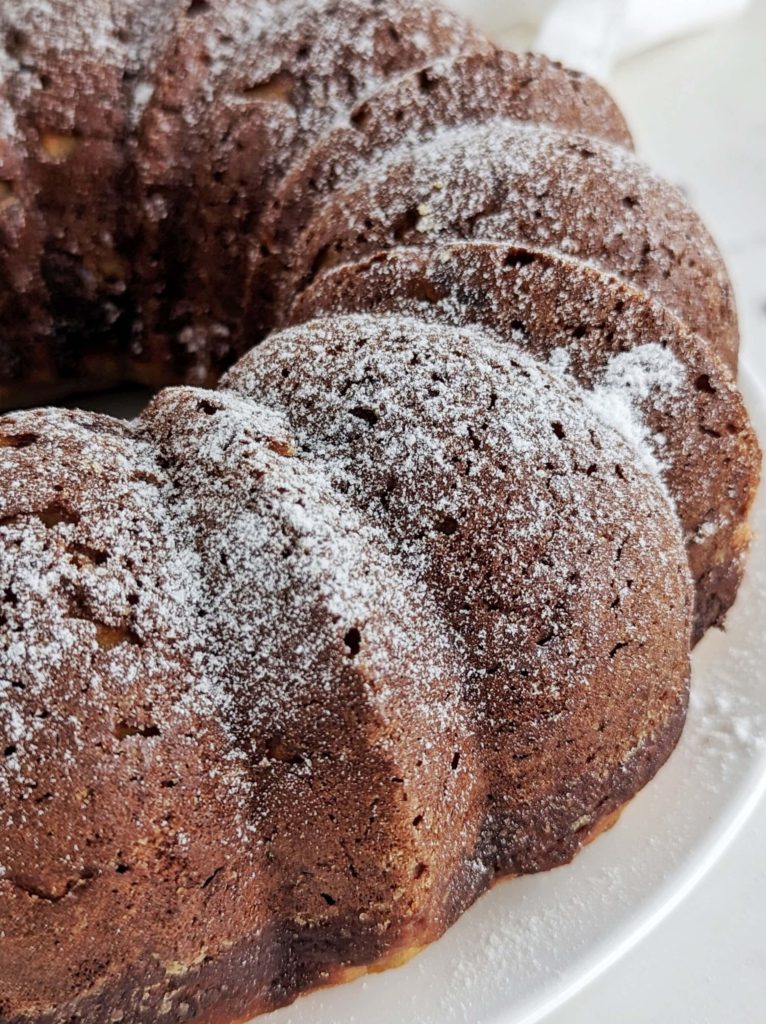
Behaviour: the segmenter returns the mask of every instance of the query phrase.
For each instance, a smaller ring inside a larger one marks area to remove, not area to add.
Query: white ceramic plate
[[[760,493],[753,520],[756,538],[745,581],[724,632],[712,630],[695,651],[691,708],[682,740],[666,766],[625,811],[616,827],[585,849],[572,864],[547,873],[503,883],[484,897],[441,939],[404,967],[304,997],[290,1007],[258,1019],[258,1024],[452,1024],[532,1024],[560,1005],[627,951],[667,915],[706,873],[751,813],[766,785],[766,486]],[[766,438],[766,396],[750,373],[743,372],[743,389],[760,438]]]

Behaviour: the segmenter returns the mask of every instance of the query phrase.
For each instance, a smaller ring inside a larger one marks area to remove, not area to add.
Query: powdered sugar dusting
[[[442,130],[420,147],[406,143],[367,170],[354,183],[331,197],[309,224],[297,245],[296,278],[302,284],[333,263],[364,257],[397,244],[424,245],[459,239],[511,241],[578,257],[631,282],[666,305],[703,336],[728,338],[735,320],[726,274],[711,238],[679,192],[655,176],[627,150],[577,132],[565,132],[543,125],[497,121]]]
[[[240,837],[258,826],[246,813],[250,759],[262,760],[262,733],[283,728],[307,692],[333,702],[349,644],[375,712],[387,720],[395,706],[427,734],[454,726],[460,715],[450,677],[479,675],[501,655],[507,665],[487,692],[477,691],[479,713],[489,723],[503,719],[499,698],[506,672],[527,665],[530,708],[551,708],[600,672],[601,647],[583,648],[577,636],[603,613],[604,572],[614,573],[613,525],[619,522],[621,567],[653,548],[652,572],[671,605],[678,554],[669,507],[618,440],[602,433],[592,456],[605,466],[620,463],[624,480],[643,480],[641,490],[609,484],[610,504],[592,500],[601,487],[596,475],[578,477],[564,467],[593,445],[597,422],[526,357],[476,332],[433,333],[416,320],[357,317],[314,324],[309,351],[296,363],[294,349],[302,345],[302,328],[256,351],[226,383],[244,396],[181,389],[164,392],[135,426],[55,411],[21,415],[4,424],[12,442],[0,454],[14,469],[4,498],[2,586],[11,641],[3,652],[4,717],[11,747],[2,776],[6,794],[39,778],[38,749],[75,701],[72,681],[87,680],[87,701],[108,713],[87,724],[88,733],[114,727],[118,733],[155,729],[120,707],[136,690],[166,731],[211,714],[227,734],[231,756],[228,791],[240,795]],[[534,614],[501,615],[491,632],[475,612],[456,614],[455,599],[472,604],[480,565],[469,551],[440,568],[433,556],[458,540],[478,494],[489,485],[514,497],[502,532],[483,540],[506,559],[506,579],[485,580],[501,595],[519,572],[535,582]],[[317,409],[314,376],[340,384],[359,350],[373,390],[359,377],[352,393],[325,393]],[[582,545],[590,545],[602,536],[587,584],[580,566],[576,588],[568,580]],[[649,642],[638,607],[619,632],[643,647]],[[74,749],[85,750],[77,714],[66,727]],[[472,669],[462,668],[466,629],[472,637]],[[414,663],[420,666],[417,686],[397,683]],[[308,365],[289,401],[290,369]],[[634,598],[614,579],[628,616]],[[359,445],[370,429],[387,447]],[[512,482],[522,465],[528,481],[523,493]],[[42,477],[32,470],[41,457],[48,468]],[[531,557],[541,544],[548,553],[541,562]],[[84,475],[90,482],[84,490],[72,485]]]
[[[656,343],[648,342],[626,352],[620,352],[610,358],[594,385],[584,392],[584,398],[598,416],[611,426],[638,452],[648,469],[661,479],[667,470],[659,455],[663,442],[663,436],[649,433],[645,415],[646,403],[650,399],[654,408],[662,407],[667,413],[680,390],[684,379],[683,366],[669,349]],[[569,349],[557,348],[550,353],[547,366],[559,377],[567,380],[571,357]]]
[[[661,479],[665,467],[655,453],[661,446],[661,437],[656,435],[650,444],[646,423],[641,412],[641,404],[651,397],[655,403],[662,402],[667,412],[681,387],[684,376],[681,365],[671,351],[651,341],[628,352],[616,354],[609,362],[600,381],[587,393],[587,400],[594,410],[640,453],[649,468]]]
[[[553,252],[510,244],[476,241],[417,247],[395,247],[388,252],[326,271],[301,295],[289,316],[296,321],[322,313],[369,311],[406,313],[436,324],[479,325],[500,340],[533,354],[570,386],[582,390],[582,396],[601,420],[627,438],[648,469],[660,479],[675,503],[686,534],[691,568],[699,584],[700,619],[706,620],[710,584],[722,563],[730,563],[733,573],[741,562],[742,526],[756,486],[759,452],[740,396],[719,357],[716,344],[689,333],[679,321],[647,296],[616,278]]]

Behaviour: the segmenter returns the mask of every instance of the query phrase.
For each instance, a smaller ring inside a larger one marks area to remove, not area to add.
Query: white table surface
[[[626,113],[642,156],[670,179],[682,185],[720,243],[733,278],[740,308],[743,359],[766,383],[766,0],[755,0],[745,16],[696,35],[664,45],[619,65],[608,85]],[[734,843],[684,903],[644,941],[566,1005],[545,1019],[548,1024],[764,1024],[766,1020],[766,801],[762,803]],[[504,12],[500,0],[469,0],[458,5],[487,27]],[[520,48],[531,44],[528,33],[510,30],[503,40]]]

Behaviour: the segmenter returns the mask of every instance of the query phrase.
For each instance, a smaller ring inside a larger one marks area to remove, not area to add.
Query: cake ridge
[[[287,319],[299,322],[317,315],[358,311],[403,312],[435,323],[474,324],[529,351],[593,395],[613,357],[632,351],[649,339],[671,350],[684,368],[684,385],[680,393],[661,389],[632,402],[650,433],[652,457],[666,463],[665,482],[672,494],[685,531],[690,563],[698,588],[696,639],[730,604],[742,572],[748,539],[747,520],[757,486],[759,457],[758,446],[731,372],[711,343],[688,332],[681,322],[656,302],[620,279],[555,252],[506,243],[471,240],[457,243],[439,242],[432,247],[397,247],[363,261],[331,268],[297,300]]]
[[[338,262],[359,258],[398,244],[426,244],[432,240],[476,239],[506,241],[553,249],[592,262],[609,272],[616,273],[665,303],[694,329],[718,344],[734,365],[737,344],[736,317],[723,264],[708,233],[679,192],[654,175],[624,148],[548,126],[503,122],[447,130],[417,151],[392,157],[333,194],[305,228],[296,245],[287,297],[300,290],[316,273]],[[596,216],[610,222],[609,233],[593,233]],[[590,203],[580,201],[588,191]]]

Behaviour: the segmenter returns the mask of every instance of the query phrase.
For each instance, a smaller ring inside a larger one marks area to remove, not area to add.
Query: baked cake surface
[[[273,337],[246,357],[215,392],[186,388],[164,390],[135,424],[55,410],[14,414],[3,421],[2,473],[20,485],[2,504],[6,697],[0,715],[11,744],[4,759],[3,802],[12,822],[0,839],[5,915],[2,953],[12,1020],[61,1019],[75,1008],[85,1018],[155,1019],[162,1004],[180,1019],[182,1002],[203,1013],[217,970],[227,970],[231,1016],[275,1004],[334,969],[389,957],[435,936],[497,875],[542,869],[569,858],[595,824],[632,795],[670,750],[682,724],[687,692],[691,589],[677,519],[668,498],[633,450],[602,423],[586,402],[525,354],[473,329],[432,326],[408,318],[363,316],[320,320]],[[105,949],[118,906],[121,927]]]
[[[688,697],[690,645],[727,614],[742,576],[761,455],[736,385],[737,325],[731,289],[718,249],[682,195],[640,163],[621,113],[599,84],[537,56],[505,53],[437,4],[348,0],[5,1],[0,8],[0,403],[6,410],[131,380],[162,389],[134,422],[56,407],[11,412],[0,418],[0,1013],[2,1024],[233,1022],[286,1003],[308,989],[402,962],[440,934],[495,880],[568,862],[660,768],[681,734]]]

